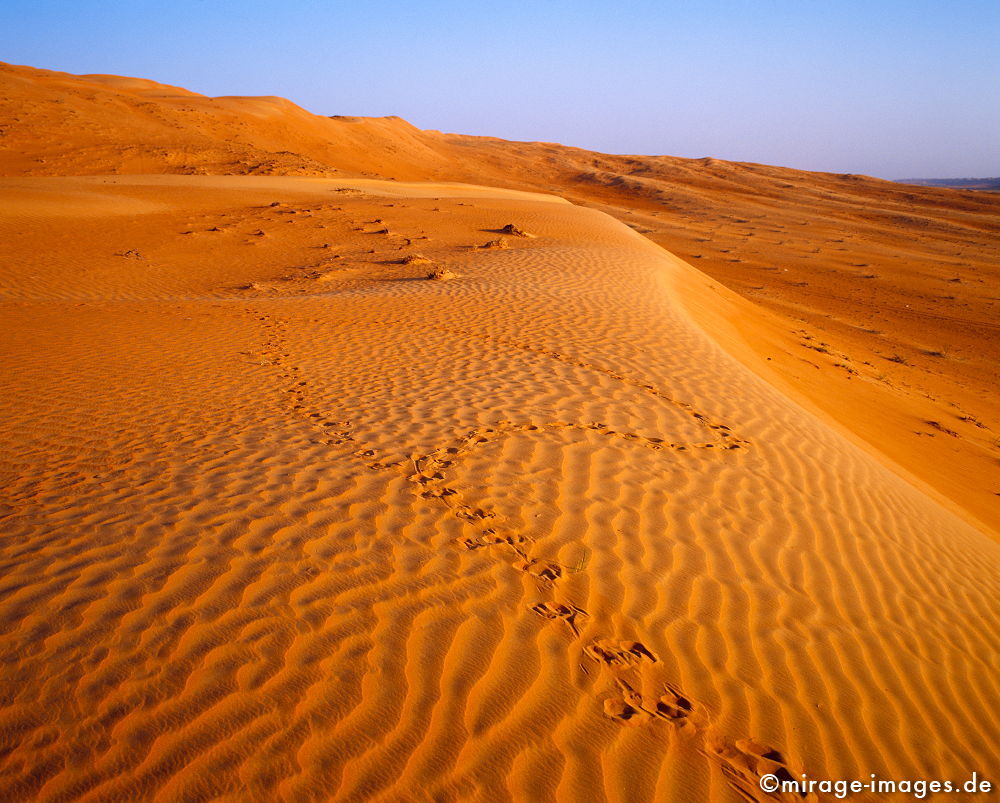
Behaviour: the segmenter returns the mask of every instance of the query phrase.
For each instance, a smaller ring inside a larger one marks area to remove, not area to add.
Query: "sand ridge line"
[[[146,83],[141,93],[126,85],[5,64],[1,69],[7,118],[22,121],[7,132],[4,164],[6,175],[45,175],[58,184],[62,202],[30,196],[11,204],[20,217],[32,205],[36,213],[63,217],[67,200],[73,213],[97,211],[93,196],[100,191],[102,215],[130,212],[179,186],[241,193],[254,186],[306,202],[320,192],[329,198],[450,197],[530,198],[533,206],[559,192],[567,201],[599,209],[789,322],[804,317],[841,351],[879,353],[890,346],[911,363],[898,371],[939,388],[938,399],[986,408],[995,418],[996,341],[976,335],[996,317],[997,193],[909,186],[856,175],[834,175],[720,160],[602,154],[545,143],[519,143],[418,130],[401,119],[316,117],[289,103],[248,98],[208,99]],[[773,360],[771,364],[850,429],[863,421],[866,439],[997,528],[990,445],[914,438],[908,415],[893,414],[898,402],[880,385],[862,386],[821,366],[827,377],[796,361]],[[112,197],[132,184],[144,189],[123,206]],[[5,190],[34,190],[24,179],[5,179]],[[134,175],[153,172],[257,175]],[[773,345],[760,343],[760,351],[774,358]],[[74,296],[90,292],[72,282]],[[858,283],[876,279],[870,292]],[[964,461],[961,472],[944,470]],[[927,406],[917,396],[905,402]]]
[[[691,404],[679,400],[649,382],[639,378],[629,377],[619,371],[601,366],[583,359],[554,350],[518,341],[510,338],[426,322],[421,324],[422,328],[429,329],[452,335],[475,338],[551,358],[564,364],[598,373],[667,402],[695,420],[712,434],[716,442],[728,449],[747,448],[750,442],[734,435],[729,426],[713,420],[707,415],[695,409]],[[508,233],[524,238],[535,238],[514,224],[509,224],[501,228],[487,231]],[[367,321],[367,325],[393,325],[414,328],[414,324],[408,321],[383,319],[378,321]],[[400,261],[406,265],[417,257],[413,254]],[[683,444],[670,444],[670,448],[682,450],[688,447]],[[691,446],[703,448],[713,448],[715,444],[692,444]],[[382,224],[384,219],[376,218],[366,224]],[[390,233],[389,228],[383,228],[382,233]],[[633,437],[633,433],[627,433],[625,437]],[[420,260],[432,261],[420,256]],[[654,442],[663,443],[655,439],[649,439]],[[407,238],[406,245],[412,244]]]
[[[598,373],[660,399],[680,410],[692,418],[713,435],[715,443],[689,444],[696,448],[714,448],[715,444],[723,445],[727,449],[745,448],[750,445],[748,441],[733,434],[729,426],[713,420],[707,415],[695,409],[691,404],[681,401],[647,381],[640,378],[629,377],[617,370],[603,367],[589,361],[551,349],[526,343],[510,338],[425,322],[421,327],[452,335],[492,342],[556,360],[564,364]],[[487,229],[492,232],[501,232],[532,240],[536,235],[528,233],[512,223],[498,229]],[[367,321],[367,325],[393,325],[413,328],[414,324],[407,320]],[[683,450],[690,446],[683,444],[670,444],[668,448]],[[384,224],[382,217],[367,221],[367,224]],[[405,264],[416,258],[412,254],[400,261]],[[630,438],[637,437],[632,433],[625,433],[623,437]],[[652,443],[663,443],[663,440],[651,438]],[[387,227],[380,232],[391,233]],[[314,204],[307,211],[312,213]],[[407,246],[413,241],[406,239]],[[344,211],[338,206],[337,211]]]

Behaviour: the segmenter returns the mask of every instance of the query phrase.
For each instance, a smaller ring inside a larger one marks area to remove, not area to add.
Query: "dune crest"
[[[125,174],[300,175],[466,183],[553,194],[608,213],[755,303],[755,314],[741,315],[748,362],[866,445],[974,525],[1000,539],[997,462],[1000,451],[1000,406],[996,392],[1000,366],[997,230],[1000,225],[1000,194],[903,185],[864,176],[815,173],[756,164],[662,156],[609,155],[548,143],[528,143],[419,130],[402,119],[314,115],[281,98],[212,98],[142,79],[67,74],[0,64],[0,118],[6,120],[0,140],[0,176]],[[486,228],[496,232],[509,221],[500,219]],[[762,328],[761,306],[772,314]]]

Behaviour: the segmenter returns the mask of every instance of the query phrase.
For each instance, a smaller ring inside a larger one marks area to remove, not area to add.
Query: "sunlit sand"
[[[83,78],[3,66],[1,109],[27,116],[31,126],[10,129],[0,152],[0,442],[0,563],[0,788],[4,799],[680,800],[761,798],[760,776],[961,778],[996,768],[999,539],[996,242],[1000,197],[717,161],[637,157],[651,172],[630,177],[623,157],[419,131],[402,121],[318,118],[279,98],[209,98],[135,79]]]

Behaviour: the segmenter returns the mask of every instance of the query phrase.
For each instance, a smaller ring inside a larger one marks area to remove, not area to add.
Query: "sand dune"
[[[998,200],[994,196],[711,160],[610,156],[560,146],[423,132],[398,119],[319,118],[280,98],[213,98],[139,79],[71,75],[0,65],[0,443],[0,798],[16,800],[762,800],[759,776],[963,780],[996,772],[1000,576],[996,305]]]
[[[995,390],[1000,379],[1000,340],[997,336],[1000,195],[904,185],[862,176],[824,174],[712,159],[609,155],[544,143],[521,143],[419,130],[398,118],[321,117],[280,98],[213,98],[140,79],[73,75],[0,64],[0,175],[83,175],[115,173],[295,174],[460,182],[549,193],[608,212],[755,303],[745,337],[755,352],[754,366],[889,460],[900,474],[916,481],[973,524],[1000,536],[997,469],[1000,411]],[[765,337],[758,337],[761,306],[772,313]]]
[[[652,800],[759,797],[756,776],[774,770],[819,777],[960,778],[995,767],[998,547],[723,350],[731,333],[713,323],[710,309],[743,301],[617,221],[558,199],[479,188],[313,179],[163,177],[3,179],[3,483],[3,750],[0,785],[7,799],[507,799]],[[533,234],[498,251],[475,248],[509,222]],[[458,274],[447,282],[426,281],[429,263]]]

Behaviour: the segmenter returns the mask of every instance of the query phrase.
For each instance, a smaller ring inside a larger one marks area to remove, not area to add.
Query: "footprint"
[[[637,716],[665,720],[677,727],[692,729],[704,724],[697,719],[695,707],[691,700],[669,684],[665,684],[663,694],[654,700],[646,698],[624,679],[616,678],[619,695],[605,700],[604,707],[605,714],[613,718],[627,720]]]
[[[546,619],[554,621],[560,620],[566,622],[576,636],[580,636],[576,621],[577,617],[584,617],[588,616],[587,611],[575,606],[552,602],[542,602],[535,605],[530,608],[538,615]]]
[[[616,684],[618,688],[619,695],[605,700],[603,705],[605,714],[612,718],[627,721],[639,715],[648,716],[650,712],[645,708],[642,695],[638,692],[627,682],[621,679],[617,679]]]
[[[712,746],[712,751],[722,763],[723,773],[735,789],[750,799],[755,800],[760,789],[759,780],[765,775],[773,775],[781,781],[792,781],[796,780],[788,768],[783,754],[778,750],[752,739],[744,738],[733,743],[721,742]],[[807,796],[799,792],[800,797]]]
[[[618,698],[609,698],[604,701],[604,712],[606,716],[624,721],[628,721],[641,712],[631,706],[623,700]]]
[[[557,564],[545,561],[540,561],[536,559],[528,559],[514,564],[514,568],[532,575],[541,580],[552,583],[562,578],[563,569]]]
[[[655,706],[655,713],[662,718],[673,721],[686,720],[692,715],[694,707],[690,700],[668,685],[666,692],[660,697]]]
[[[496,514],[490,511],[485,510],[481,508],[475,508],[468,506],[462,506],[455,511],[455,515],[463,519],[474,522],[494,518]]]
[[[430,488],[422,492],[421,495],[424,498],[440,498],[442,499],[446,497],[455,495],[458,493],[455,489],[445,486],[446,487],[434,488]]]
[[[627,666],[639,661],[646,660],[656,663],[657,659],[655,655],[640,642],[632,641],[614,642],[606,639],[593,642],[585,648],[585,653],[594,660],[612,666],[618,665]]]
[[[444,479],[444,475],[439,472],[427,473],[423,472],[419,472],[406,477],[409,482],[420,484],[426,484],[435,481]]]
[[[464,539],[463,543],[468,549],[472,550],[490,546],[505,545],[513,547],[520,553],[518,545],[526,543],[530,541],[527,537],[514,533],[489,531],[478,537]]]

